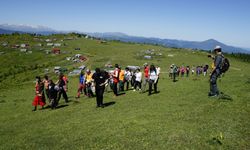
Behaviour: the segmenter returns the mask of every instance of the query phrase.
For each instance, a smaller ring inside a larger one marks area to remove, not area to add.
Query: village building
[[[46,55],[47,54],[50,54],[51,52],[51,50],[45,50]]]
[[[54,43],[54,46],[60,47],[61,45],[61,43]]]
[[[20,44],[21,49],[22,48],[26,48],[29,47],[29,44]]]
[[[128,69],[132,71],[137,71],[135,70],[140,69],[140,67],[138,66],[127,66]]]
[[[27,52],[27,49],[20,49],[20,52]]]
[[[20,47],[20,45],[16,44],[17,45],[13,45],[12,48],[16,48],[15,49]]]
[[[83,66],[78,67],[79,69],[83,70],[87,67],[85,65],[81,65]]]
[[[71,60],[71,57],[66,57],[66,60],[69,61]]]
[[[76,58],[78,58],[83,55],[80,54],[76,54],[75,57]]]
[[[81,55],[82,54],[77,54],[72,58],[73,62],[78,63],[79,62],[83,62],[87,60],[87,58],[86,57]]]
[[[47,46],[54,46],[54,43],[47,43]]]
[[[152,56],[146,55],[145,54],[144,59],[152,59]]]
[[[107,41],[101,40],[97,41],[101,44],[107,44]]]
[[[64,38],[64,40],[74,40],[74,38],[72,37],[68,37]]]
[[[60,54],[61,52],[59,48],[53,48],[52,51],[53,54]]]
[[[3,48],[4,47],[8,46],[8,44],[9,43],[5,42],[3,43],[2,44]]]
[[[55,66],[54,69],[54,73],[58,73],[56,74],[60,73],[61,69],[61,67],[59,66]]]
[[[35,45],[38,47],[42,47],[44,45],[40,43],[39,43]]]
[[[51,42],[53,40],[49,39],[44,40],[47,42]]]

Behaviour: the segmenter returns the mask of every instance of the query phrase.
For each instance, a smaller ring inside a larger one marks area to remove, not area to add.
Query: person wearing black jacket
[[[57,101],[58,103],[61,97],[62,94],[64,98],[66,103],[68,103],[68,98],[67,94],[65,90],[65,86],[66,86],[64,79],[63,81],[63,76],[62,74],[59,75],[59,79],[56,84],[58,85],[59,89]]]
[[[105,84],[107,84],[108,83],[109,75],[106,71],[102,71],[98,68],[96,68],[95,72],[92,77],[93,81],[94,80],[96,92],[96,98],[97,106],[95,107],[99,108],[97,107],[102,107],[102,108],[104,107],[103,102],[103,96],[105,88]]]
[[[58,88],[57,90],[56,86],[51,79],[49,80],[48,81],[48,92],[49,98],[51,102],[51,103],[50,106],[51,104],[51,109],[55,109],[57,105],[57,96]]]

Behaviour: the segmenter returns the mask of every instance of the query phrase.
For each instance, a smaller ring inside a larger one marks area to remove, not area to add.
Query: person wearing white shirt
[[[131,80],[131,73],[129,69],[130,68],[125,68],[125,79],[124,86],[126,83],[126,88],[127,92],[129,88],[129,83]]]
[[[139,88],[139,90],[141,90],[141,86],[142,76],[142,72],[141,74],[140,69],[137,69],[135,75],[135,80],[134,91],[138,90],[137,89],[137,85]]]
[[[157,77],[158,76],[160,75],[160,71],[162,69],[158,66],[156,66]]]
[[[157,82],[158,78],[157,71],[154,65],[151,65],[150,67],[149,76],[149,80],[150,78],[149,83],[149,91],[148,95],[151,95],[152,91],[152,87],[154,84],[154,93],[157,93]]]
[[[155,84],[157,84],[159,79],[160,72],[161,68],[158,66],[156,66],[156,67],[157,81],[156,79]]]

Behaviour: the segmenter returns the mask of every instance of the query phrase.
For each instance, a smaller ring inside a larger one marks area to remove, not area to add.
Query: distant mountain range
[[[229,53],[249,53],[250,55],[250,51],[247,50],[242,48],[237,47],[229,46],[218,41],[214,39],[210,39],[203,41],[189,41],[170,39],[150,38],[134,36],[130,36],[122,33],[117,32],[111,33],[113,32],[110,32],[106,33],[86,33],[89,35],[94,37],[106,39],[111,40],[117,40],[125,42],[145,43],[162,45],[167,47],[186,48],[194,49],[209,50],[213,50],[214,47],[218,45],[221,46],[223,51]]]
[[[210,39],[203,41],[189,41],[181,40],[169,39],[151,38],[135,36],[130,36],[123,33],[116,32],[96,33],[91,33],[74,31],[75,32],[87,34],[94,37],[109,40],[118,40],[124,42],[145,43],[152,44],[156,44],[168,47],[184,48],[197,49],[207,50],[211,50],[217,45],[221,46],[224,52],[231,53],[246,53],[250,54],[249,50],[237,47],[229,46],[218,41],[214,39]],[[35,33],[44,35],[57,34],[68,33],[73,31],[58,31],[44,26],[41,26],[22,25],[5,24],[1,24],[0,27],[0,34],[10,34],[15,32],[24,33]]]
[[[10,34],[15,32],[24,33],[33,33],[45,35],[61,33],[61,32],[55,30],[44,26],[36,26],[20,24],[21,25],[9,24],[1,24],[0,27],[0,34]]]

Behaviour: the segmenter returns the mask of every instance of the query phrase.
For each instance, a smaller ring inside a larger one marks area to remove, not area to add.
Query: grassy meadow
[[[38,42],[34,41],[32,36],[21,35],[19,36],[4,36],[0,37],[1,42],[7,41],[11,44],[27,42],[31,45],[32,54],[25,54],[17,50],[1,47],[0,51],[4,52],[0,57],[0,145],[0,149],[100,149],[132,149],[213,149],[250,149],[250,71],[249,64],[230,57],[231,68],[218,82],[219,89],[233,100],[225,98],[209,98],[207,95],[209,91],[209,77],[190,75],[190,77],[178,77],[178,82],[172,82],[167,73],[170,64],[174,63],[178,65],[199,65],[212,64],[206,52],[188,50],[184,49],[166,48],[159,46],[140,44],[123,43],[115,41],[109,41],[105,43],[83,38],[79,38],[62,42],[66,45],[59,48],[66,52],[58,55],[45,54],[44,50],[52,48],[43,46],[41,50],[32,47]],[[70,102],[66,104],[64,99],[60,99],[59,108],[55,110],[47,109],[32,112],[32,103],[35,93],[35,75],[43,76],[45,67],[50,70],[48,74],[55,81],[57,77],[53,72],[53,66],[61,66],[66,68],[70,71],[84,64],[93,71],[97,67],[103,68],[106,63],[120,64],[123,68],[128,65],[136,65],[141,66],[146,62],[161,66],[161,74],[158,86],[159,93],[149,96],[145,93],[129,90],[124,95],[114,98],[112,92],[105,92],[103,102],[113,104],[103,108],[96,108],[95,98],[87,98],[82,95],[79,100],[75,100],[78,84],[78,77],[69,77],[69,89],[68,94]],[[138,55],[148,49],[154,49],[163,56],[157,56],[149,61]],[[89,59],[82,63],[74,63],[64,58],[80,53]],[[63,35],[52,35],[58,40],[63,39]],[[82,50],[74,51],[78,47]],[[41,36],[42,39],[50,38]]]

